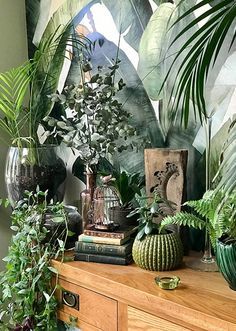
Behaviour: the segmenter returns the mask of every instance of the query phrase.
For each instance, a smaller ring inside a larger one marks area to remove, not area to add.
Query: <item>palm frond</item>
[[[24,101],[28,92],[30,83],[31,76],[30,71],[32,66],[29,60],[21,66],[0,74],[0,113],[1,117],[0,124],[1,129],[9,135],[12,140],[20,136],[22,132],[18,124],[18,120],[22,107]]]
[[[209,17],[208,21],[191,36],[183,45],[175,57],[169,69],[162,85],[163,88],[177,61],[184,51],[188,50],[182,61],[183,66],[178,69],[176,76],[176,80],[177,84],[172,88],[169,101],[171,118],[176,118],[175,114],[177,113],[178,109],[182,109],[181,119],[186,128],[188,123],[190,106],[193,102],[194,111],[198,114],[200,120],[208,115],[206,110],[205,99],[205,86],[209,71],[215,63],[224,44],[225,38],[227,34],[233,27],[236,15],[236,4],[234,0],[225,0],[204,12],[203,14],[196,18],[181,31],[172,42],[172,45],[178,42],[181,37],[194,26],[203,20]],[[172,28],[181,20],[191,13],[203,6],[211,3],[211,0],[203,0],[179,17],[173,25]],[[233,36],[228,49],[230,51],[234,42],[236,32],[234,31]],[[180,6],[183,1],[180,1]]]
[[[33,62],[35,65],[32,82],[31,106],[30,107],[31,113],[30,118],[32,129],[35,133],[35,129],[45,116],[49,114],[54,104],[48,96],[56,93],[62,67],[67,56],[67,46],[73,44],[74,47],[85,47],[85,39],[88,45],[89,43],[87,38],[82,39],[79,38],[74,35],[74,31],[72,26],[69,22],[65,27],[58,27],[49,37],[48,34],[44,35],[38,46]]]
[[[25,64],[17,68],[14,68],[4,73],[0,74],[0,108],[3,115],[9,119],[14,120],[18,114],[19,110],[22,105],[22,101],[26,94],[29,87],[30,80],[30,76],[29,71],[31,67],[30,61],[25,63]]]

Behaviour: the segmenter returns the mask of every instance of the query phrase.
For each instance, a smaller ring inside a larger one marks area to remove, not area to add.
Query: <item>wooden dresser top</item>
[[[184,325],[192,330],[228,330],[226,331],[236,330],[236,292],[229,289],[228,285],[219,272],[206,272],[194,271],[184,266],[180,269],[168,272],[152,272],[141,269],[135,265],[123,266],[105,264],[82,262],[71,262],[61,263],[53,260],[53,265],[58,269],[60,276],[64,280],[100,293],[114,299],[168,320]],[[179,287],[174,290],[164,290],[159,288],[153,279],[158,275],[164,276],[175,275],[179,276],[181,281]]]

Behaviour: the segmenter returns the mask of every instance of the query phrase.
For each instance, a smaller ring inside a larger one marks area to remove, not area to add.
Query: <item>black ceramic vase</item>
[[[52,198],[54,202],[63,200],[65,188],[66,171],[66,167],[62,159],[57,154],[57,146],[50,145],[48,146],[42,146],[35,148],[24,148],[10,147],[7,155],[5,173],[5,179],[8,197],[12,206],[18,201],[23,198],[25,190],[32,191],[36,191],[37,185],[42,192],[48,190],[47,198],[49,202]]]

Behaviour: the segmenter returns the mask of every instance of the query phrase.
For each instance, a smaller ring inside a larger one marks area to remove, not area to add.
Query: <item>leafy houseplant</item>
[[[139,173],[130,174],[125,171],[116,171],[116,170],[112,172],[112,178],[107,184],[115,188],[119,198],[120,202],[119,206],[112,207],[112,214],[114,218],[114,222],[118,224],[123,227],[136,224],[136,216],[127,218],[128,214],[132,211],[135,204],[135,195],[141,195],[141,190],[144,185],[144,178],[141,177]]]
[[[225,195],[222,190],[207,191],[204,195],[202,199],[194,201],[189,201],[183,204],[193,208],[197,215],[191,213],[183,212],[176,213],[175,215],[165,217],[162,221],[161,228],[170,224],[174,224],[191,226],[195,228],[203,229],[205,227],[210,236],[212,244],[215,249],[217,263],[220,270],[232,289],[236,290],[235,265],[236,241],[236,214],[235,210],[236,190],[232,191],[230,195]]]
[[[139,216],[139,231],[135,239],[133,246],[132,253],[134,261],[136,264],[145,269],[162,271],[174,269],[181,264],[183,256],[183,247],[179,235],[171,230],[160,228],[160,222],[162,218],[168,214],[172,214],[174,210],[172,203],[160,197],[157,192],[154,192],[153,201],[149,201],[147,197],[142,197],[137,199],[139,202],[139,206],[129,215],[138,214]]]
[[[181,120],[185,127],[188,126],[191,108],[196,118],[197,114],[205,130],[206,142],[206,165],[205,169],[206,177],[206,191],[211,189],[211,176],[210,171],[211,161],[212,117],[214,116],[216,109],[208,109],[206,95],[207,90],[206,87],[211,73],[214,68],[217,61],[222,55],[222,50],[226,48],[228,57],[235,46],[235,33],[234,28],[236,13],[236,8],[235,1],[231,0],[227,1],[210,1],[200,1],[180,15],[178,19],[173,23],[172,28],[174,28],[198,9],[202,9],[206,4],[211,5],[203,13],[196,17],[183,27],[172,41],[170,48],[176,45],[185,37],[190,33],[186,40],[178,50],[168,70],[161,89],[163,89],[173,71],[175,74],[175,82],[168,96],[168,111],[167,117],[173,121],[176,120],[179,110],[181,110]],[[201,260],[205,264],[201,264],[202,269],[210,270],[210,266],[214,261],[211,254],[211,250],[209,238],[206,233],[204,256]],[[221,180],[221,188],[230,181],[232,182],[232,177],[224,173],[224,177]],[[185,2],[181,0],[177,7],[178,11]],[[197,29],[199,23],[201,23],[207,18],[207,22]],[[231,158],[228,164],[233,165],[235,160]],[[177,65],[181,58],[181,66]]]
[[[136,136],[136,131],[129,123],[131,115],[122,108],[122,104],[115,98],[116,93],[122,90],[124,83],[121,78],[116,84],[115,79],[116,70],[119,68],[119,61],[117,58],[113,65],[108,68],[108,71],[104,71],[104,68],[98,66],[97,71],[93,76],[91,73],[92,68],[89,62],[85,59],[81,66],[81,83],[76,86],[66,86],[62,94],[55,94],[51,95],[51,99],[55,102],[62,104],[64,109],[69,109],[72,111],[66,116],[61,116],[59,121],[51,117],[46,117],[45,120],[52,129],[51,135],[62,137],[67,146],[77,150],[81,160],[91,172],[93,166],[98,164],[99,159],[134,146],[128,138]]]
[[[4,261],[7,263],[6,270],[1,273],[0,287],[1,293],[0,301],[1,303],[1,330],[24,330],[28,331],[33,330],[56,330],[57,319],[56,314],[57,303],[54,295],[57,285],[57,280],[55,285],[52,284],[52,277],[57,277],[57,271],[50,266],[50,260],[59,257],[63,260],[66,239],[68,234],[67,221],[67,215],[62,204],[57,203],[56,205],[47,204],[46,193],[38,190],[37,193],[28,192],[26,197],[22,200],[18,202],[12,214],[12,224],[11,228],[14,232],[8,254]],[[50,213],[52,221],[58,224],[58,227],[64,225],[63,232],[60,232],[60,239],[55,240],[55,236],[50,236],[50,240],[48,240],[48,231],[44,224],[45,220],[45,215]]]
[[[61,137],[66,145],[77,151],[79,155],[77,162],[82,163],[82,168],[86,167],[86,190],[81,195],[82,215],[84,227],[86,227],[88,220],[87,215],[90,208],[93,195],[96,172],[96,168],[99,160],[115,153],[128,149],[129,147],[134,148],[136,140],[130,141],[136,135],[136,131],[129,123],[131,115],[122,108],[122,104],[115,98],[116,93],[122,90],[124,84],[121,78],[116,84],[115,77],[116,71],[119,67],[119,61],[117,58],[113,65],[106,71],[101,67],[97,67],[97,72],[92,76],[91,71],[92,67],[86,58],[82,58],[80,67],[81,71],[81,83],[76,86],[66,86],[62,94],[56,94],[50,95],[53,101],[62,105],[64,109],[71,110],[67,115],[63,116],[58,120],[52,117],[46,117],[45,120],[52,131],[47,134]]]
[[[56,154],[57,153],[56,146],[49,144],[49,148],[40,144],[38,133],[39,126],[43,124],[42,119],[52,110],[53,102],[48,98],[48,94],[54,93],[57,89],[62,66],[64,62],[66,54],[66,47],[69,42],[75,39],[71,34],[72,28],[70,24],[64,27],[58,27],[54,33],[48,36],[44,35],[41,40],[34,54],[33,58],[29,60],[24,64],[7,72],[0,74],[0,130],[5,132],[10,142],[10,148],[7,157],[7,161],[5,177],[6,181],[8,196],[12,204],[22,198],[25,190],[31,191],[36,189],[36,185],[40,185],[41,190],[49,189],[48,200],[52,198],[56,201],[62,201],[64,190],[64,183],[66,176],[66,169],[64,163]],[[76,44],[81,45],[81,41],[77,39]]]
[[[128,208],[133,206],[133,201],[135,198],[135,194],[141,195],[141,189],[143,188],[144,184],[144,178],[141,177],[139,173],[130,174],[124,170],[119,172],[114,171],[112,174],[112,180],[108,183],[112,186],[115,187],[119,197],[121,206],[123,209]]]
[[[64,27],[58,27],[54,33],[48,36],[43,36],[37,47],[33,57],[20,66],[0,74],[0,112],[1,116],[0,123],[0,129],[8,135],[11,145],[20,147],[27,146],[36,146],[40,144],[37,133],[39,125],[43,123],[43,118],[52,110],[53,102],[48,98],[48,94],[54,93],[57,89],[61,70],[64,62],[66,46],[71,39],[71,24]],[[79,40],[78,43],[82,44]]]

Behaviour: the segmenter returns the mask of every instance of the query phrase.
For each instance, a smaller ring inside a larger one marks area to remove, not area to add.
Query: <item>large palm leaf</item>
[[[30,72],[32,68],[32,63],[29,61],[23,65],[0,74],[0,128],[7,133],[13,143],[15,139],[17,142],[22,135],[23,137],[24,123],[27,125],[28,119],[24,112],[24,103],[26,95],[29,89],[29,87],[31,76]]]
[[[74,38],[72,34],[73,30],[70,23],[63,27],[60,26],[54,29],[54,32],[50,34],[46,33],[41,40],[33,57],[25,64],[0,75],[0,111],[1,117],[0,124],[0,128],[6,131],[13,143],[21,144],[24,141],[39,144],[37,133],[39,125],[47,114],[51,111],[53,104],[52,100],[49,99],[48,95],[55,93],[57,89],[61,71],[66,55],[65,51],[68,44],[75,43],[80,46],[84,46],[83,42]],[[29,102],[27,102],[27,94],[29,90]]]
[[[49,112],[51,111],[53,104],[48,96],[56,92],[61,71],[66,55],[66,46],[70,39],[71,31],[71,26],[70,24],[63,28],[61,32],[58,27],[50,36],[44,36],[40,42],[34,56],[33,61],[34,68],[33,69],[33,76],[31,82],[31,86],[30,107],[29,105],[30,115],[31,135],[37,140],[36,134],[38,125]]]
[[[192,108],[195,115],[199,117],[202,123],[208,121],[214,114],[209,112],[206,103],[206,87],[210,75],[217,61],[222,58],[222,54],[225,50],[228,55],[234,50],[236,33],[235,29],[236,15],[236,2],[231,0],[217,2],[209,0],[203,0],[180,16],[178,20],[174,23],[173,28],[180,21],[197,9],[199,9],[208,4],[213,5],[187,25],[176,37],[171,44],[173,45],[195,25],[201,23],[204,19],[208,18],[207,22],[200,27],[182,46],[173,61],[165,78],[162,88],[163,88],[178,60],[186,50],[188,50],[183,60],[183,65],[179,67],[176,76],[176,83],[173,87],[170,93],[169,104],[170,118],[175,119],[179,109],[181,114],[181,122],[187,127],[191,110]],[[227,191],[231,191],[234,187],[235,177],[233,170],[236,162],[234,149],[227,144],[224,153],[224,161],[220,169],[221,178],[220,187],[224,186]],[[234,135],[235,126],[231,131],[230,138]]]
[[[233,33],[228,48],[228,52],[233,48],[236,34],[235,30],[236,4],[234,0],[224,0],[211,7],[202,14],[187,25],[176,37],[171,44],[173,45],[178,42],[179,38],[185,34],[194,26],[205,19],[209,18],[207,22],[194,33],[191,36],[182,46],[175,57],[165,78],[164,83],[168,80],[169,76],[182,53],[189,49],[182,62],[184,64],[178,70],[176,76],[176,83],[171,92],[170,97],[170,101],[174,100],[169,109],[172,117],[175,117],[178,109],[181,109],[181,120],[187,128],[189,117],[190,107],[192,104],[195,115],[198,114],[201,121],[208,116],[206,108],[205,93],[205,89],[210,70],[215,63],[223,46],[226,47],[225,42],[226,36],[231,30]],[[202,0],[178,18],[172,28],[180,21],[198,9],[213,2],[212,0]],[[181,7],[182,0],[179,5]]]

